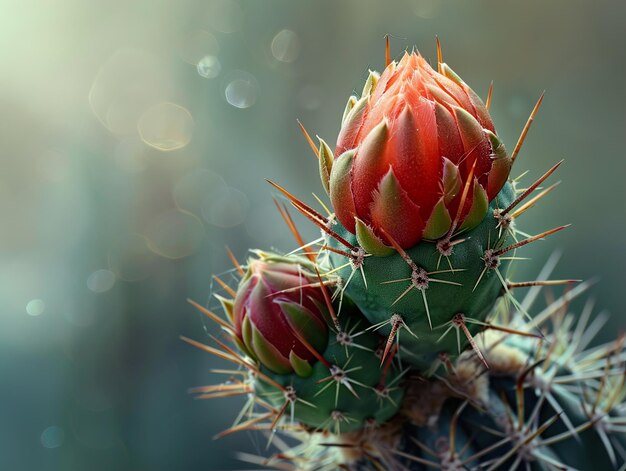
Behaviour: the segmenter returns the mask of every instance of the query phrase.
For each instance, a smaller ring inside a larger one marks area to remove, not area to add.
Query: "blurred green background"
[[[416,45],[426,57],[435,60],[435,34],[442,39],[444,58],[483,98],[494,79],[492,112],[498,131],[511,150],[538,95],[547,89],[546,99],[513,173],[530,168],[528,182],[564,157],[567,162],[559,171],[562,187],[523,218],[524,230],[532,234],[570,221],[574,227],[525,251],[534,257],[519,268],[518,280],[530,278],[556,248],[564,252],[556,277],[601,278],[592,291],[599,309],[613,313],[608,335],[624,327],[626,159],[625,1],[535,0],[521,2],[412,0],[385,1],[163,0],[120,1],[50,0],[1,0],[0,89],[1,119],[0,230],[0,470],[195,470],[247,468],[234,458],[235,450],[264,453],[265,439],[246,433],[214,442],[212,436],[231,424],[241,400],[193,401],[187,389],[219,379],[207,371],[218,363],[178,340],[181,333],[204,342],[209,324],[185,302],[187,297],[210,303],[211,275],[231,269],[223,248],[228,244],[240,259],[249,247],[293,249],[295,245],[274,208],[265,176],[285,185],[309,201],[321,191],[315,161],[295,122],[299,117],[311,132],[334,141],[347,96],[361,87],[369,69],[384,66],[384,34],[391,34],[393,57]],[[310,238],[318,231],[298,218],[303,233]]]

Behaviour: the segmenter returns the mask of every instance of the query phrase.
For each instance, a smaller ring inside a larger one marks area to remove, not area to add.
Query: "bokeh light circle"
[[[145,235],[148,241],[148,247],[155,253],[165,258],[174,259],[178,259],[191,255],[199,249],[205,238],[204,228],[200,220],[196,217],[190,214],[177,209],[172,209],[159,214],[146,228]]]
[[[221,64],[219,60],[216,56],[210,55],[206,55],[199,60],[197,64],[197,71],[200,76],[204,78],[210,79],[215,78],[220,74],[221,70]]]
[[[191,140],[194,124],[193,118],[187,109],[179,105],[172,103],[161,103],[148,109],[141,117],[138,124],[138,130],[143,141],[148,145],[158,150],[166,152],[180,149],[186,146]]]
[[[28,302],[26,306],[26,310],[27,314],[34,317],[39,316],[44,313],[45,309],[45,304],[43,300],[39,299],[33,299]]]
[[[116,280],[116,276],[112,271],[105,269],[99,269],[90,274],[86,282],[88,288],[95,293],[103,293],[110,290],[114,285]]]
[[[299,56],[301,45],[297,34],[291,30],[283,29],[275,35],[271,43],[271,51],[274,58],[281,62],[289,63],[295,61]]]
[[[234,188],[228,188],[216,196],[207,199],[202,209],[202,216],[209,224],[223,228],[230,228],[244,223],[246,219],[249,207],[249,201],[246,195],[242,192]]]
[[[137,122],[145,110],[162,100],[171,93],[170,73],[158,57],[144,51],[133,49],[122,49],[117,51],[107,60],[103,64],[98,72],[90,90],[88,98],[92,111],[105,127],[114,134],[124,135],[137,133]]]
[[[236,108],[243,109],[253,106],[257,101],[259,89],[257,80],[250,74],[239,70],[232,79],[227,84],[224,91],[225,97],[228,103]]]
[[[65,434],[62,428],[55,426],[48,426],[42,433],[40,438],[42,446],[48,449],[52,449],[60,447],[63,443],[65,438]]]

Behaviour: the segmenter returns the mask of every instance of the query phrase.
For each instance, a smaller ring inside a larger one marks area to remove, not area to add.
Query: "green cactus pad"
[[[315,430],[342,433],[356,431],[365,427],[384,423],[397,413],[404,394],[401,383],[402,373],[395,364],[381,366],[380,347],[383,338],[370,331],[364,331],[369,325],[356,311],[342,317],[343,337],[335,331],[330,330],[328,345],[322,356],[331,366],[340,368],[347,378],[347,386],[333,379],[328,367],[319,361],[312,365],[312,373],[305,378],[296,374],[282,375],[275,374],[266,369],[261,370],[279,384],[287,388],[289,392],[282,391],[262,378],[255,378],[255,390],[257,395],[279,409],[289,402],[285,411],[285,417],[289,420],[290,414],[297,421]],[[345,341],[345,334],[352,337],[349,342]]]
[[[491,204],[482,223],[473,229],[459,234],[451,240],[466,239],[461,243],[455,245],[448,259],[440,254],[436,243],[424,241],[405,251],[415,264],[429,274],[427,287],[421,290],[412,285],[411,277],[414,271],[398,252],[388,256],[368,256],[363,259],[362,266],[354,273],[354,268],[342,254],[328,251],[321,256],[319,261],[322,266],[332,270],[342,279],[346,295],[353,300],[371,323],[376,324],[387,322],[395,314],[399,314],[406,325],[398,330],[400,343],[406,353],[403,358],[419,368],[427,369],[441,352],[454,356],[460,352],[457,337],[458,328],[450,324],[456,314],[462,313],[467,320],[466,325],[473,336],[483,327],[470,320],[474,319],[484,322],[503,290],[502,283],[494,269],[487,269],[483,258],[486,250],[505,246],[510,242],[507,231],[498,227],[492,210],[505,208],[514,200],[515,192],[512,185],[507,183]],[[338,223],[331,229],[355,246],[359,246],[357,238]],[[345,251],[345,247],[331,237],[327,237],[326,243],[333,248]],[[505,276],[509,261],[501,260],[498,270]],[[468,342],[463,332],[459,333],[461,351],[467,346]],[[389,323],[380,328],[381,333],[388,335],[393,326]],[[452,326],[446,335],[441,336]]]

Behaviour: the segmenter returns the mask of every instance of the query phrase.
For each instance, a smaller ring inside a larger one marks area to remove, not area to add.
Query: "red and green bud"
[[[307,261],[296,257],[284,258],[259,252],[259,258],[250,260],[246,273],[239,286],[235,300],[232,316],[239,347],[250,356],[275,373],[280,374],[288,374],[294,372],[301,376],[308,376],[312,370],[311,363],[315,362],[326,347],[328,336],[328,329],[325,317],[327,312],[323,292],[316,275],[307,270]]]
[[[435,240],[447,234],[456,219],[457,225],[453,229],[470,229],[478,225],[486,214],[489,202],[494,199],[508,178],[512,161],[496,134],[493,123],[483,102],[446,64],[440,64],[440,72],[433,70],[424,58],[415,52],[404,56],[398,63],[392,61],[380,77],[373,71],[367,81],[361,99],[351,97],[347,105],[333,160],[320,159],[322,180],[328,190],[338,221],[358,237],[362,246],[372,253],[384,253],[392,239],[403,248],[410,248],[423,239]],[[320,152],[329,153],[326,144],[322,141]],[[467,185],[463,208],[459,208]]]

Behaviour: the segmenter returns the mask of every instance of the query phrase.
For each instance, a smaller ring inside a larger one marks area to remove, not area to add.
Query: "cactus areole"
[[[436,240],[449,232],[456,217],[459,229],[470,229],[478,225],[486,215],[489,202],[499,193],[509,175],[511,160],[496,134],[493,123],[483,102],[446,64],[440,64],[440,72],[434,71],[423,57],[414,52],[405,54],[399,62],[391,62],[380,76],[372,71],[358,102],[353,96],[349,102],[338,139],[329,179],[330,198],[338,220],[348,230],[360,238],[375,239],[388,246],[392,240],[403,248],[410,248],[423,239]],[[462,193],[467,184],[468,190],[465,199]],[[369,241],[362,244],[365,248],[373,244]]]

